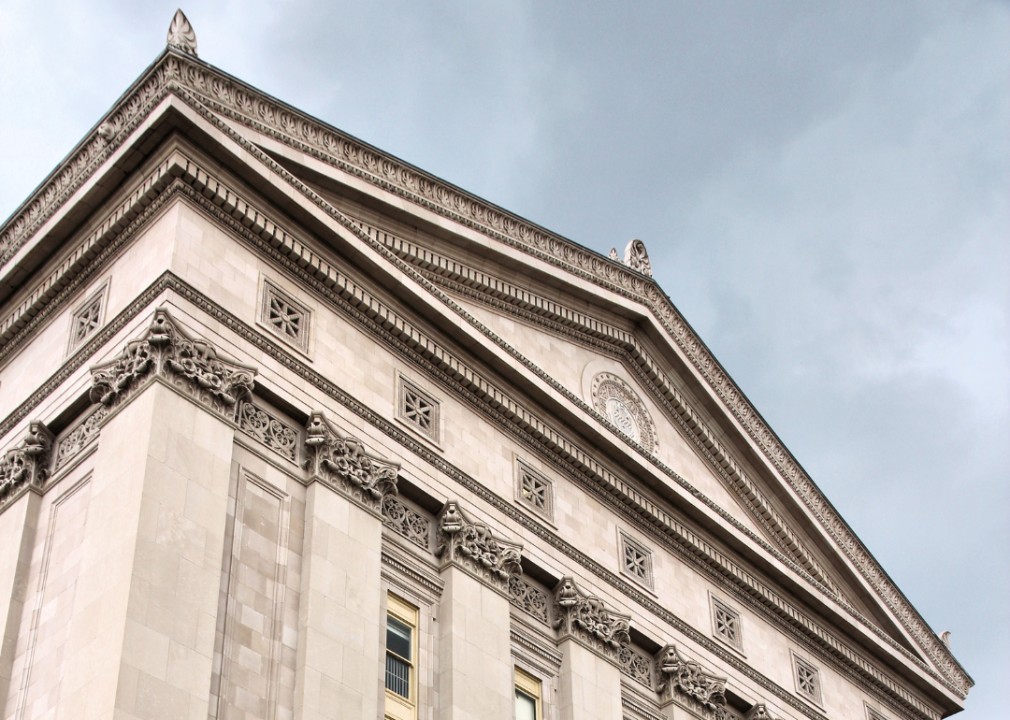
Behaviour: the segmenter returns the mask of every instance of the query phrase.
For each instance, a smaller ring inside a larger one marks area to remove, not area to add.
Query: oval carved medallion
[[[621,432],[643,447],[650,453],[656,452],[658,445],[654,423],[644,404],[632,388],[619,377],[610,373],[603,372],[596,375],[592,384],[592,402],[595,409],[603,415]]]

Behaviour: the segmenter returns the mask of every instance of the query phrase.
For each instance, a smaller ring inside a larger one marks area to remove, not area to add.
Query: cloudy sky
[[[203,59],[363,139],[602,253],[637,236],[647,242],[658,281],[934,629],[952,631],[953,650],[976,681],[964,718],[1003,718],[1010,671],[1010,586],[1010,342],[1008,336],[1010,257],[1010,6],[1004,2],[778,2],[630,3],[456,2],[215,2],[186,4]],[[0,216],[7,217],[160,51],[175,4],[144,2],[58,4],[29,0],[0,0]]]

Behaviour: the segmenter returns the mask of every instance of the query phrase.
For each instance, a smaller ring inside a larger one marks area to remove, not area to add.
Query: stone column
[[[384,631],[381,590],[381,500],[386,493],[395,492],[397,467],[365,452],[358,440],[343,437],[320,413],[313,413],[306,430],[310,481],[306,499],[299,637],[296,670],[295,717],[305,719],[374,720],[381,715],[384,696],[382,692]]]
[[[451,500],[442,510],[438,519],[438,555],[443,563],[441,573],[444,584],[438,621],[439,675],[439,720],[513,720],[515,700],[510,632],[511,622],[508,582],[511,577],[520,573],[521,546],[495,538],[487,525],[472,520]]]
[[[607,608],[603,601],[582,590],[571,577],[565,577],[559,584],[555,592],[554,618],[559,634],[559,649],[563,655],[561,671],[559,707],[561,720],[606,720],[623,717],[621,697],[621,672],[618,665],[620,649],[630,642],[629,633],[630,617]]]

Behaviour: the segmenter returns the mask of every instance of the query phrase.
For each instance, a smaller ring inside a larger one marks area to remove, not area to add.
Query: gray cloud
[[[1009,12],[1006,3],[662,3],[597,7],[581,3],[215,3],[186,6],[206,60],[368,141],[602,252],[638,236],[647,242],[660,283],[935,630],[952,629],[955,652],[979,684],[969,697],[967,718],[1002,716],[1001,688],[1010,672],[1006,656],[1010,483],[1010,343],[1008,333],[1010,259]],[[10,0],[0,3],[0,138],[0,214],[13,210],[159,51],[174,4],[82,3],[70,8]]]

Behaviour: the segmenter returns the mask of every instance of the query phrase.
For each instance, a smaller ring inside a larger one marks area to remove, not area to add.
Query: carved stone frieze
[[[545,623],[549,623],[547,594],[538,588],[528,583],[521,576],[515,575],[509,579],[509,595],[511,603],[521,609]]]
[[[255,369],[220,357],[215,347],[208,342],[192,338],[181,329],[164,308],[157,310],[150,326],[139,339],[129,341],[118,357],[111,361],[91,368],[92,381],[91,400],[111,408],[118,407],[150,379],[157,377],[216,412],[234,421],[238,401],[251,394]]]
[[[616,375],[604,372],[596,375],[593,380],[591,389],[593,406],[598,412],[609,420],[617,429],[643,447],[648,453],[654,453],[659,449],[655,425],[647,408],[636,392],[626,382]]]
[[[618,653],[618,660],[621,672],[651,689],[653,686],[653,659],[640,652],[631,645],[621,647]]]
[[[310,479],[321,479],[335,488],[344,495],[377,515],[381,515],[382,501],[385,496],[396,493],[399,464],[390,462],[369,453],[358,439],[351,437],[343,437],[319,411],[311,414],[306,427],[306,438],[305,442],[307,458],[305,464]]]
[[[406,505],[393,495],[387,495],[382,500],[381,509],[383,520],[383,524],[413,543],[426,550],[430,548],[430,524],[427,518]]]
[[[659,651],[656,657],[657,665],[661,679],[661,683],[658,689],[661,697],[666,701],[671,701],[676,693],[713,712],[726,704],[725,691],[727,679],[707,673],[699,663],[688,659],[673,645],[667,645]]]
[[[53,440],[53,436],[43,422],[35,420],[29,423],[29,427],[21,443],[16,447],[7,451],[0,460],[0,503],[5,502],[18,491],[27,486],[42,487],[47,477],[47,471]]]
[[[239,408],[237,421],[241,430],[280,455],[293,462],[297,459],[297,446],[299,434],[296,429],[288,425],[263,409],[247,401],[241,401]]]
[[[58,471],[75,457],[99,435],[101,423],[110,411],[106,406],[100,405],[92,411],[68,434],[59,441],[55,454],[54,471]]]
[[[472,520],[460,507],[456,501],[448,501],[438,516],[438,543],[436,555],[442,559],[444,565],[455,564],[487,584],[505,594],[509,594],[509,579],[521,574],[521,555],[522,545],[495,538],[490,527],[481,522]]]
[[[553,626],[559,631],[559,641],[571,637],[609,660],[619,664],[620,660],[620,651],[630,643],[630,616],[609,609],[600,598],[591,595],[580,588],[572,577],[564,577],[555,589]]]

